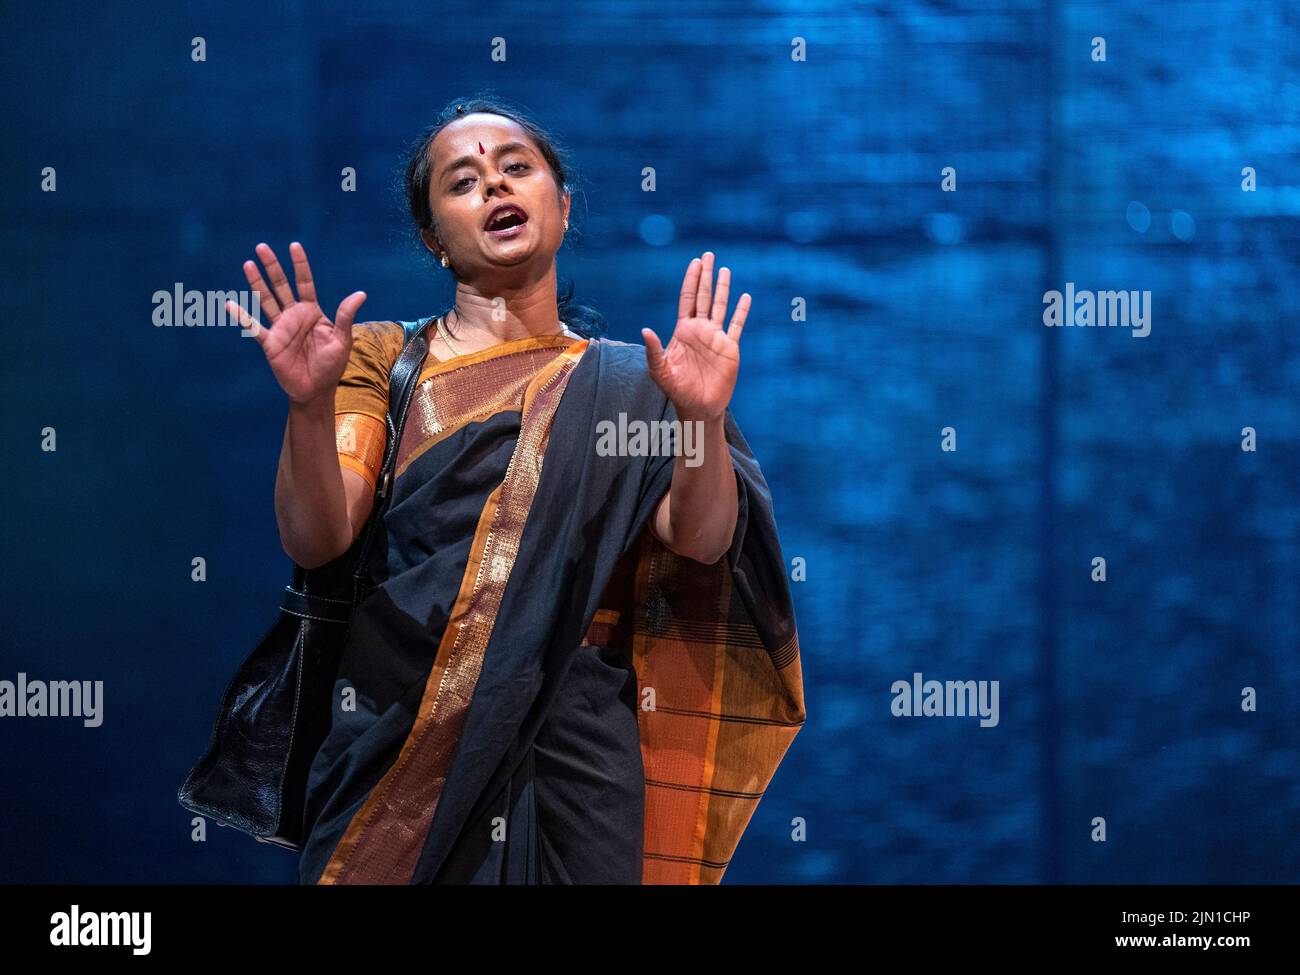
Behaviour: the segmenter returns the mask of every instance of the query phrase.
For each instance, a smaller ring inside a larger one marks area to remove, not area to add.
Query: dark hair
[[[565,148],[551,135],[522,111],[483,91],[476,96],[454,99],[439,113],[436,120],[411,146],[405,163],[403,185],[407,206],[418,232],[437,229],[429,201],[432,165],[429,150],[436,135],[452,121],[473,113],[488,113],[511,119],[524,129],[548,164],[559,188],[572,192],[576,181],[571,172],[573,168]],[[590,339],[604,333],[606,324],[603,315],[594,308],[573,301],[573,281],[561,277],[557,301],[559,318],[569,329]]]

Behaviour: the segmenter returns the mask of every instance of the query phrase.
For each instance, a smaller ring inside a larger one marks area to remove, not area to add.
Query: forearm
[[[336,450],[334,396],[332,391],[307,403],[290,403],[275,489],[275,507],[282,547],[295,562],[305,568],[316,568],[347,551],[352,537],[341,470]]]
[[[725,435],[724,417],[690,421],[701,434],[694,442],[691,457],[683,450],[678,453],[669,490],[658,510],[655,523],[657,536],[674,552],[706,564],[713,564],[726,553],[731,544],[738,518],[738,498],[735,474]]]

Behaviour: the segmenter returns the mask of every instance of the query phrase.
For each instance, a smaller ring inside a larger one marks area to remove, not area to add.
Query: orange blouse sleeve
[[[353,343],[351,354],[335,393],[336,443],[340,464],[362,476],[372,489],[376,486],[386,444],[386,417],[388,406],[389,373],[402,349],[404,336],[402,326],[394,322],[355,323],[352,328]]]

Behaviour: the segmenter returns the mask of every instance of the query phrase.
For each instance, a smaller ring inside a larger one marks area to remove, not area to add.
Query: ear
[[[571,194],[567,189],[564,193],[564,219],[566,222],[569,218],[571,199]]]
[[[436,237],[431,228],[425,228],[420,231],[420,237],[426,248],[436,258],[441,259],[441,254]]]

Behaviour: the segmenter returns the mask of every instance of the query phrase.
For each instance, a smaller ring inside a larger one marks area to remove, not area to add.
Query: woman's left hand
[[[724,330],[723,325],[729,297],[730,271],[725,265],[719,270],[716,296],[713,292],[714,253],[705,251],[702,259],[693,259],[684,276],[676,326],[666,350],[653,330],[643,327],[648,369],[653,379],[673,403],[680,419],[718,420],[725,412],[735,386],[739,364],[739,343],[752,298],[747,292],[739,298],[729,326]]]

